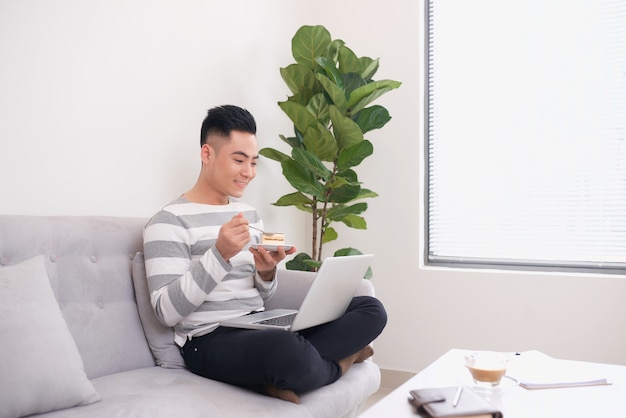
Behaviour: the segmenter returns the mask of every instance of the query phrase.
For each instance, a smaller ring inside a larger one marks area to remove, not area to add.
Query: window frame
[[[432,88],[429,64],[431,39],[430,38],[430,17],[432,12],[431,3],[438,0],[423,0],[423,18],[421,19],[423,40],[421,44],[420,56],[423,61],[423,76],[421,82],[423,87],[422,102],[425,109],[421,112],[422,124],[423,156],[422,160],[423,212],[422,224],[423,228],[423,265],[427,267],[440,267],[462,269],[483,269],[528,272],[567,273],[586,273],[606,275],[626,275],[626,263],[597,263],[593,266],[588,262],[573,262],[561,263],[553,261],[549,261],[490,259],[480,259],[456,257],[430,256],[431,241],[430,243],[431,228],[429,220],[431,212],[430,197],[431,186],[429,177],[431,168],[430,162],[431,158],[430,140],[431,130],[430,121],[432,117],[430,105],[432,94]]]

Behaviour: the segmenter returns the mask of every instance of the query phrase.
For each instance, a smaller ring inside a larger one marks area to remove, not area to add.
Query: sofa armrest
[[[284,308],[289,309],[299,309],[299,308],[317,273],[303,271],[280,269],[277,272],[278,288],[272,297],[265,303],[266,309]],[[355,292],[355,296],[374,296],[374,288],[371,281],[363,279]]]

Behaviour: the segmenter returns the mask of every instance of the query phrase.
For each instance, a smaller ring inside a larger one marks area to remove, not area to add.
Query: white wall
[[[258,120],[260,146],[282,147],[278,134],[291,134],[291,126],[276,104],[288,94],[277,69],[292,62],[289,39],[302,24],[324,24],[335,38],[341,38],[358,54],[382,58],[378,77],[400,80],[404,86],[381,99],[394,118],[384,129],[367,135],[375,145],[375,153],[359,171],[366,186],[380,193],[365,214],[369,227],[367,231],[340,230],[341,244],[352,244],[365,252],[375,252],[374,283],[389,312],[389,325],[376,344],[376,361],[384,368],[417,371],[452,347],[516,350],[539,349],[554,356],[626,364],[626,337],[621,323],[626,316],[626,280],[622,277],[602,277],[426,269],[420,267],[421,148],[418,121],[421,110],[419,47],[421,6],[414,0],[357,0],[302,2],[287,0],[87,1],[75,0],[0,0],[0,213],[47,215],[92,215],[149,216],[163,204],[190,188],[198,175],[199,126],[208,107],[229,102],[249,108]],[[292,208],[274,208],[269,204],[289,190],[276,163],[266,160],[244,199],[258,207],[268,227],[285,231],[297,246],[308,251],[306,218]]]

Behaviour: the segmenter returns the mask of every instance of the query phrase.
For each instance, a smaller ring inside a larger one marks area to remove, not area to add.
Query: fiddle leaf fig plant
[[[373,144],[364,137],[366,133],[383,127],[392,118],[383,106],[373,104],[379,97],[401,85],[397,80],[373,80],[379,66],[379,59],[358,56],[339,39],[333,40],[325,26],[301,26],[292,39],[292,54],[295,62],[279,71],[292,94],[277,104],[294,125],[294,134],[290,136],[279,135],[281,139],[292,148],[290,155],[272,148],[261,148],[260,154],[281,164],[283,175],[295,191],[279,198],[273,205],[280,206],[292,206],[311,214],[312,235],[311,254],[300,253],[286,264],[289,269],[314,271],[321,265],[323,245],[339,238],[334,224],[342,223],[348,227],[365,230],[368,226],[363,215],[368,206],[364,199],[378,196],[375,192],[363,187],[354,168],[374,152]],[[335,252],[335,256],[361,254],[358,249],[347,247]]]

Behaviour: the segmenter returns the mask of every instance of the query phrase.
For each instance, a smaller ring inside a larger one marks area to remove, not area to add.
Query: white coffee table
[[[516,385],[514,381],[507,379],[503,380],[500,387],[491,391],[474,389],[502,411],[505,418],[578,418],[626,418],[626,366],[571,361],[572,368],[583,366],[591,368],[610,381],[611,385],[528,390]],[[411,379],[375,404],[358,417],[365,418],[416,417],[415,409],[407,402],[409,391],[413,389],[436,387],[455,386],[462,382],[470,390],[473,384],[471,378],[462,361],[468,350],[452,349]]]

